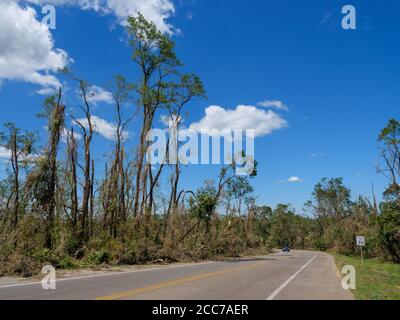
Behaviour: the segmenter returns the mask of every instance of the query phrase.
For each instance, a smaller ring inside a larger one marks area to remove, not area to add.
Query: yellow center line
[[[158,284],[131,290],[120,292],[110,295],[96,298],[95,300],[114,300],[128,297],[164,288],[183,284],[212,277],[233,272],[248,269],[253,267],[260,262],[240,267],[226,269],[214,272],[196,275],[182,278],[170,281],[162,282]]]

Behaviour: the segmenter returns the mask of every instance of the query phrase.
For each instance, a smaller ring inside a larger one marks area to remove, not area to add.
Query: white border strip
[[[163,267],[157,267],[146,269],[134,270],[130,271],[112,272],[99,274],[67,278],[57,278],[56,282],[75,280],[102,277],[107,276],[122,275],[134,273],[146,272],[163,270],[167,270],[186,267],[197,266],[215,263],[214,261],[208,261],[206,262],[196,263],[192,263],[179,265],[175,265]],[[41,284],[41,280],[36,282],[30,282],[14,284],[0,286],[0,289],[5,288],[17,287],[30,285]]]
[[[280,286],[268,297],[267,296],[266,300],[273,300],[288,284],[302,271],[317,257],[317,254],[316,254],[303,266],[294,274]]]

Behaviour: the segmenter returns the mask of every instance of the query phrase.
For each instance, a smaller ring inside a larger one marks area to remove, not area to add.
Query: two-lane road
[[[275,254],[246,259],[233,259],[229,261],[179,265],[117,273],[107,274],[76,278],[58,279],[56,290],[43,290],[40,283],[33,283],[4,286],[0,286],[0,299],[101,299],[106,300],[129,299],[182,300],[262,300],[285,299],[353,299],[352,293],[341,288],[339,276],[332,257],[328,254],[306,251],[294,251],[288,254]]]

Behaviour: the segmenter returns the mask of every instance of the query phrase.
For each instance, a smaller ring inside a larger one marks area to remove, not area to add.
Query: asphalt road
[[[0,299],[31,299],[35,300],[48,299],[90,299],[107,300],[130,299],[185,300],[275,300],[299,300],[354,299],[349,291],[342,289],[337,269],[331,256],[327,254],[307,251],[293,251],[289,253],[281,253],[245,259],[236,259],[220,262],[211,262],[163,267],[119,273],[105,274],[86,277],[65,279],[58,279],[56,283],[56,290],[46,290],[42,289],[41,283],[35,283],[0,286]]]

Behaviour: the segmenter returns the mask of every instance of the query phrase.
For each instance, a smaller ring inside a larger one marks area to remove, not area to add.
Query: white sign
[[[356,236],[356,240],[357,246],[365,246],[365,240],[364,236]]]

